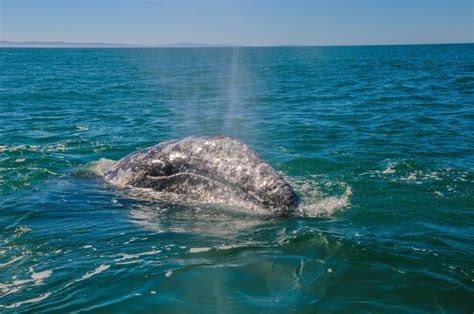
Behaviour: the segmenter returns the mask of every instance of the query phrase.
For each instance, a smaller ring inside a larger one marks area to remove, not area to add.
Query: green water
[[[149,312],[270,313],[382,312],[391,313],[471,313],[474,309],[474,45],[432,45],[424,46],[269,48],[118,49],[0,49],[0,312],[57,312],[87,311],[105,313]],[[99,158],[118,159],[128,153],[167,140],[190,135],[233,135],[249,145],[295,186],[305,209],[305,217],[271,218],[200,204],[182,205],[144,198],[109,185],[93,171]]]

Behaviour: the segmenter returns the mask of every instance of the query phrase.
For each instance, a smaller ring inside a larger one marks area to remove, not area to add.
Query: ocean
[[[473,313],[474,301],[474,44],[456,45],[229,48],[45,49],[1,48],[0,57],[0,312],[195,313],[428,313]],[[105,160],[116,160],[132,152],[173,138],[229,134],[250,146],[293,184],[301,200],[303,214],[286,218],[261,215],[204,203],[182,204],[139,196],[130,189],[118,188],[107,183],[95,170]]]

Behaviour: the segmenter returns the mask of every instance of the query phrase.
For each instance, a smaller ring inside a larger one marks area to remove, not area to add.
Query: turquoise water
[[[474,307],[474,45],[435,45],[431,46],[149,49],[0,49],[0,312],[158,312],[165,313],[194,312],[228,313],[403,312],[473,313]],[[296,186],[305,210],[303,217],[271,218],[203,204],[179,205],[151,199],[109,185],[95,172],[99,158],[118,159],[126,154],[162,141],[192,135],[212,135],[229,134],[248,144]]]

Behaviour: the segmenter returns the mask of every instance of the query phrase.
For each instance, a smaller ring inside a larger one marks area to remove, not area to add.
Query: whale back
[[[250,148],[236,139],[224,136],[218,137],[191,137],[180,140],[161,143],[150,148],[133,153],[120,160],[106,173],[106,177],[117,184],[146,188],[151,188],[157,191],[172,193],[203,201],[222,203],[255,209],[259,208],[273,211],[280,214],[286,214],[293,210],[298,204],[298,198],[290,184],[285,181],[276,171]]]

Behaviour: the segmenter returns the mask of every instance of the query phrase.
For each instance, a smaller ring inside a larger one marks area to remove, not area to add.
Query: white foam
[[[128,240],[122,243],[125,245],[130,244],[130,243],[135,241],[139,239],[138,237],[133,237]]]
[[[158,254],[162,252],[161,250],[153,250],[149,251],[136,254],[119,253],[122,257],[118,259],[115,260],[118,261],[130,259],[137,259],[142,256],[153,255],[154,255]]]
[[[212,249],[208,247],[195,247],[197,248],[192,248],[190,249],[190,253],[197,253],[206,252]]]
[[[106,270],[110,268],[110,265],[102,264],[92,272],[86,274],[79,280],[84,280],[89,278]]]
[[[116,265],[122,265],[135,264],[141,262],[138,260],[128,260],[130,261],[121,262],[117,262]]]
[[[21,286],[26,284],[27,283],[34,282],[34,279],[24,279],[22,280],[14,280],[12,283],[13,286]]]
[[[47,278],[52,274],[52,270],[48,270],[36,273],[34,272],[32,268],[30,268],[31,273],[32,271],[31,278],[36,281],[36,284],[42,283],[43,280]]]
[[[14,233],[15,237],[18,237],[22,235],[32,231],[32,229],[26,226],[20,226],[14,229]]]
[[[0,305],[0,309],[2,307],[8,309],[16,308],[20,306],[25,304],[36,303],[44,300],[50,296],[52,294],[49,292],[44,294],[43,294],[38,297],[30,299],[23,301],[17,302],[10,305],[4,306],[6,305]]]
[[[352,189],[344,182],[339,182],[330,180],[323,175],[311,175],[309,176],[288,178],[295,190],[300,196],[301,202],[294,215],[308,217],[315,217],[332,215],[338,211],[350,206],[350,198],[352,194]],[[342,193],[342,195],[338,196],[333,195]]]
[[[225,250],[241,247],[240,245],[220,245],[222,246],[218,246],[217,249],[220,250]]]
[[[328,197],[312,202],[308,203],[303,199],[302,203],[298,208],[297,213],[303,216],[314,217],[329,215],[332,215],[336,212],[350,205],[350,198],[352,194],[352,189],[348,186],[342,196],[332,196]]]
[[[0,146],[0,153],[5,152],[14,152],[20,150],[24,150],[41,152],[46,151],[46,152],[57,151],[63,151],[67,150],[66,145],[66,144],[71,141],[67,141],[64,143],[53,144],[43,145],[11,145],[13,146],[4,145]]]
[[[402,274],[405,274],[405,272],[399,269],[391,267],[392,270]]]
[[[10,283],[5,283],[7,284],[0,283],[0,289],[3,297],[7,295],[20,292],[26,284],[41,285],[43,284],[43,280],[51,276],[53,270],[48,270],[40,272],[35,273],[31,266],[29,270],[31,273],[31,278],[27,279],[18,280],[14,280]],[[16,275],[11,279],[16,279],[17,277]]]
[[[65,287],[67,287],[77,282],[82,281],[100,273],[110,268],[110,265],[102,264],[93,271],[85,274],[83,277],[67,284]]]
[[[21,289],[17,287],[12,284],[10,285],[5,284],[1,283],[0,284],[0,290],[2,293],[2,297],[4,297],[10,294],[19,292],[20,290]]]
[[[390,167],[388,167],[381,173],[386,174],[392,174],[396,172],[396,170]]]
[[[113,160],[108,159],[104,158],[99,159],[99,160],[92,163],[90,169],[94,172],[102,176],[105,174],[110,167],[114,165],[115,161]]]
[[[89,126],[87,125],[76,125],[76,128],[81,131],[85,131],[89,130]]]
[[[4,267],[16,262],[16,261],[20,260],[25,256],[19,256],[15,258],[14,258],[11,260],[5,263],[0,264],[0,268],[3,267]]]

